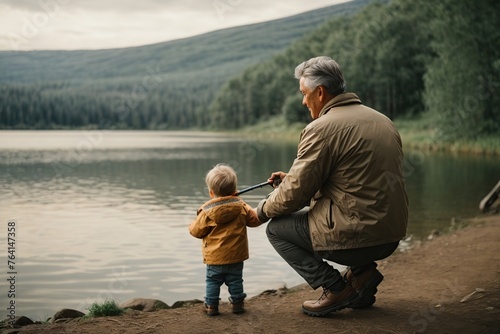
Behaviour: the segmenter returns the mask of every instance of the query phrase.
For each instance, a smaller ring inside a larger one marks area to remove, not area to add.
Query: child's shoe
[[[204,305],[207,316],[215,316],[220,314],[218,310],[218,305],[208,305],[205,303]]]
[[[243,313],[245,311],[244,307],[244,303],[245,302],[241,301],[237,303],[232,303],[232,313],[236,314]]]

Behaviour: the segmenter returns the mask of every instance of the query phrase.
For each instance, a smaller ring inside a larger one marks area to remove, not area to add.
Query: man
[[[308,283],[314,289],[323,286],[323,293],[318,300],[303,302],[302,309],[304,313],[314,316],[323,316],[344,308],[363,308],[371,306],[375,301],[377,288],[384,276],[377,270],[375,261],[388,257],[396,250],[400,240],[405,236],[408,216],[408,202],[403,179],[403,154],[400,136],[391,120],[382,114],[361,104],[356,94],[345,92],[346,84],[338,64],[329,57],[316,57],[304,62],[296,67],[295,72],[303,97],[303,104],[308,107],[313,120],[301,133],[297,156],[288,173],[280,172],[271,173],[270,182],[278,175],[283,182],[257,207],[258,218],[263,222],[271,219],[267,228],[267,236],[275,249]],[[343,276],[323,259],[349,267]],[[309,210],[300,210],[308,205]]]

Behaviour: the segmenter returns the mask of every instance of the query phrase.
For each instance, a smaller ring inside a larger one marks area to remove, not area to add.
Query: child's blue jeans
[[[206,290],[205,303],[208,305],[219,305],[220,296],[220,287],[224,282],[228,288],[230,296],[229,300],[232,303],[237,303],[243,300],[247,296],[244,292],[242,275],[243,271],[243,262],[224,265],[206,265]]]

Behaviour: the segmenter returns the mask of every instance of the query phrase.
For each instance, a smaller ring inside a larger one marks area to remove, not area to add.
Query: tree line
[[[249,68],[243,74],[227,83],[211,105],[210,113],[213,122],[220,123],[227,127],[237,127],[253,123],[264,117],[283,113],[289,122],[307,121],[309,115],[300,104],[301,97],[297,95],[298,84],[293,77],[294,67],[305,60],[318,55],[329,55],[340,64],[348,85],[348,90],[357,93],[364,103],[384,113],[393,119],[400,117],[414,117],[426,113],[433,113],[442,139],[473,138],[486,134],[497,133],[500,129],[500,96],[498,92],[500,85],[500,27],[500,1],[445,0],[437,2],[426,0],[395,0],[388,4],[372,4],[353,17],[333,20],[292,45],[284,54],[276,56],[272,61]]]
[[[209,104],[216,91],[214,86],[204,84],[196,86],[179,85],[176,81],[160,84],[150,89],[137,84],[128,83],[121,86],[105,89],[98,85],[90,85],[76,86],[67,82],[54,84],[14,85],[0,85],[0,128],[9,129],[60,129],[83,128],[136,129],[151,129],[155,130],[178,129],[201,126],[197,116],[198,110]],[[185,92],[190,91],[196,98]]]
[[[384,113],[394,120],[400,117],[415,117],[428,113],[434,114],[441,137],[446,139],[473,138],[486,134],[497,133],[500,129],[500,95],[500,2],[493,0],[476,1],[470,0],[394,0],[369,5],[355,15],[333,19],[291,44],[287,50],[269,60],[250,67],[236,77],[226,81],[219,78],[216,82],[171,80],[163,82],[152,89],[145,89],[124,80],[111,84],[84,82],[78,85],[67,82],[0,86],[0,128],[37,128],[42,129],[107,126],[123,129],[177,129],[181,128],[232,129],[254,124],[271,117],[283,114],[288,122],[308,122],[309,113],[301,104],[297,81],[293,77],[294,67],[303,61],[318,55],[329,55],[341,65],[349,90],[358,94],[364,103]]]

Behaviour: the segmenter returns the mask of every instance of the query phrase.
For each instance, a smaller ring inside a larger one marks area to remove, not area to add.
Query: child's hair
[[[222,163],[218,164],[209,171],[206,176],[205,181],[209,189],[213,191],[216,196],[228,196],[232,195],[236,193],[237,181],[237,176],[235,171],[229,166]]]

